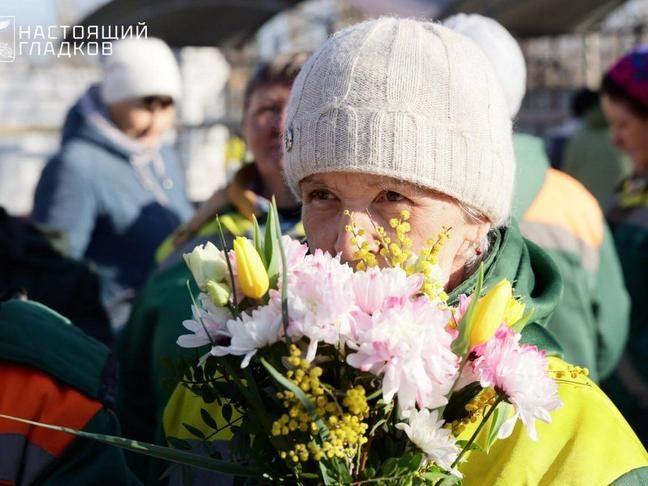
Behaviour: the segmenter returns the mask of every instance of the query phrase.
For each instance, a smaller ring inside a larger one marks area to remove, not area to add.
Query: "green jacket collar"
[[[490,233],[491,243],[488,255],[484,261],[484,289],[492,288],[496,283],[505,278],[512,282],[515,294],[520,297],[525,304],[534,311],[532,322],[527,325],[523,333],[523,341],[537,346],[553,355],[562,355],[562,349],[545,327],[562,294],[562,282],[558,269],[548,255],[533,243],[523,238],[515,222],[511,227],[494,230]],[[449,303],[454,306],[458,301],[460,294],[468,294],[474,291],[477,278],[476,272],[449,294]]]

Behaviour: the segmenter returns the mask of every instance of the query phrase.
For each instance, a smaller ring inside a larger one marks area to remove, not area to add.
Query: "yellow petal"
[[[470,345],[471,347],[485,342],[491,338],[504,320],[506,309],[512,299],[512,286],[508,280],[503,279],[478,301],[473,317],[473,321],[470,338]]]
[[[525,308],[525,304],[519,301],[514,298],[511,298],[507,305],[504,317],[504,321],[506,325],[510,327],[517,323],[523,316]]]
[[[238,278],[241,290],[245,296],[254,299],[259,299],[265,295],[269,287],[269,279],[267,273],[260,256],[252,243],[249,239],[242,237],[237,237],[234,241],[233,245],[237,266]]]

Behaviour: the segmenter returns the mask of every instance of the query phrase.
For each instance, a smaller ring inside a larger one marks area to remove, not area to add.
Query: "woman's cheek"
[[[321,204],[315,204],[309,203],[304,206],[302,215],[302,219],[305,231],[311,250],[319,248],[323,250],[330,250],[327,240],[335,241],[335,238],[330,235],[331,231],[331,216]]]

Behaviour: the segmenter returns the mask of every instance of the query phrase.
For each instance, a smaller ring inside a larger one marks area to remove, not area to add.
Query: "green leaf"
[[[278,214],[275,201],[273,197],[268,214],[265,229],[265,241],[264,246],[266,267],[270,283],[270,288],[275,288],[277,284],[279,275],[279,270],[281,262],[281,255],[279,251],[279,247],[281,236]]]
[[[493,414],[493,415],[487,436],[485,447],[485,452],[489,452],[490,449],[497,440],[498,433],[503,424],[508,418],[512,406],[508,402],[501,401]]]
[[[424,474],[423,476],[425,480],[426,480],[433,483],[433,484],[437,481],[441,480],[447,477],[449,475],[446,473],[444,473],[440,471],[430,471],[425,473]]]
[[[483,452],[483,450],[478,443],[474,441],[467,447],[466,451],[478,451]],[[468,440],[458,440],[460,441],[456,441],[456,445],[460,448],[462,449],[466,448],[469,442]]]
[[[436,486],[453,486],[459,484],[461,480],[458,478],[454,476],[450,475],[446,475],[441,481],[436,484]]]
[[[225,259],[228,269],[228,273],[229,273],[232,291],[232,299],[234,308],[238,308],[238,298],[236,292],[235,279],[231,263],[227,254],[228,251],[221,222],[217,214],[216,219],[218,232],[222,248],[220,249],[226,253]]]
[[[332,475],[327,466],[324,462],[319,462],[320,474],[325,486],[333,485],[337,485],[339,482],[336,477]]]
[[[218,359],[210,354],[205,361],[204,368],[204,372],[206,379],[210,380],[215,378],[217,373],[218,367]]]
[[[407,465],[405,466],[407,467],[409,471],[416,471],[420,468],[423,461],[423,453],[418,452],[413,454],[412,455]]]
[[[200,412],[203,420],[207,426],[215,430],[219,428],[218,424],[208,411],[202,407]]]
[[[375,469],[371,467],[367,467],[363,472],[363,475],[364,479],[370,479],[374,478],[376,474],[376,470]]]
[[[477,282],[468,308],[461,320],[458,326],[459,330],[459,335],[452,345],[452,351],[456,354],[461,356],[467,352],[470,341],[470,336],[473,323],[473,316],[482,290],[484,278],[484,266],[481,262],[478,272]]]
[[[393,457],[389,457],[383,464],[381,470],[382,475],[389,477],[394,475],[396,473],[398,466],[398,459]]]
[[[190,433],[196,437],[197,437],[204,440],[205,436],[203,432],[197,428],[191,425],[184,423],[182,423],[183,427]]]
[[[173,448],[183,450],[191,450],[192,448],[190,444],[186,441],[175,437],[167,437],[166,439],[167,441]]]
[[[221,413],[224,419],[228,422],[230,422],[232,417],[233,409],[232,411],[232,406],[229,404],[224,404],[221,408]]]
[[[185,451],[143,442],[105,434],[96,434],[65,427],[38,422],[11,416],[0,414],[0,418],[2,418],[75,435],[144,455],[177,463],[208,470],[245,477],[260,478],[265,474],[261,467],[249,464],[241,465],[218,460]]]
[[[521,333],[525,326],[530,322],[533,317],[535,313],[535,308],[530,308],[524,314],[511,328],[516,332]]]
[[[312,420],[317,426],[322,440],[325,441],[329,439],[329,432],[321,417],[318,416],[314,406],[303,391],[280,373],[269,363],[264,358],[260,358],[261,362],[275,380],[285,388],[294,393],[300,401],[308,413]]]
[[[268,263],[266,259],[264,247],[264,241],[261,236],[261,233],[258,221],[255,215],[252,215],[253,229],[252,233],[254,245],[262,260],[265,268],[267,268]]]
[[[279,219],[275,200],[273,196],[271,208],[271,212],[274,212],[276,216],[275,222],[276,230],[279,235],[277,246],[281,261],[281,273],[283,276],[283,283],[281,291],[281,298],[282,320],[284,332],[286,336],[286,343],[289,344],[288,332],[287,331],[289,323],[287,289],[288,291],[287,272],[287,261],[285,251],[281,237]]]
[[[387,420],[386,418],[382,418],[375,423],[371,429],[369,435],[374,435],[377,429],[387,422]]]

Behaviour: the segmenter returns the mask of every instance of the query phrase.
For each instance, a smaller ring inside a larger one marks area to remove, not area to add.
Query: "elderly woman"
[[[448,225],[453,231],[440,256],[443,281],[453,303],[460,293],[472,291],[476,281],[475,268],[483,261],[487,287],[504,277],[515,283],[517,292],[534,311],[534,322],[525,328],[524,338],[551,353],[561,352],[552,337],[542,328],[560,296],[561,286],[556,267],[539,248],[525,241],[514,224],[509,224],[515,169],[508,109],[490,64],[477,45],[462,36],[434,23],[384,18],[355,25],[333,36],[310,58],[297,77],[289,101],[284,135],[285,173],[289,185],[303,203],[302,216],[310,249],[330,251],[353,265],[354,245],[346,228],[349,210],[377,251],[377,242],[371,238],[375,224],[388,227],[388,221],[407,209],[414,252]],[[648,454],[611,402],[584,376],[575,372],[558,385],[564,407],[552,414],[553,423],[539,425],[539,441],[533,442],[519,424],[509,439],[497,442],[489,453],[473,451],[468,462],[460,466],[466,484],[609,484],[621,477],[636,479],[648,471]],[[165,424],[182,422],[192,411],[165,415]],[[570,371],[568,364],[555,358],[555,365]]]
[[[320,48],[305,65],[297,79],[289,103],[284,138],[286,179],[303,203],[303,220],[309,246],[339,254],[352,264],[354,251],[345,210],[353,212],[356,223],[371,235],[375,224],[385,226],[404,209],[409,211],[414,252],[446,225],[453,229],[440,257],[444,283],[452,301],[474,288],[476,264],[484,262],[486,286],[507,277],[535,312],[534,323],[523,337],[552,353],[559,351],[550,336],[539,324],[545,324],[561,294],[556,267],[540,249],[522,238],[516,225],[509,222],[515,172],[508,107],[487,58],[473,42],[436,24],[385,18],[356,25],[337,34]],[[498,442],[488,455],[477,451],[463,468],[466,484],[608,484],[625,475],[637,479],[648,463],[648,455],[618,411],[590,380],[581,376],[561,383],[558,389],[565,406],[552,415],[553,423],[540,428],[540,441],[532,442],[519,426],[509,440]]]
[[[633,169],[633,174],[621,183],[608,209],[608,218],[613,234],[631,301],[631,323],[629,345],[617,371],[620,383],[608,383],[610,393],[644,442],[648,444],[648,361],[645,356],[648,343],[648,306],[645,299],[648,294],[648,69],[648,45],[635,50],[618,60],[604,76],[601,87],[603,108],[611,124],[614,144],[631,158]]]

